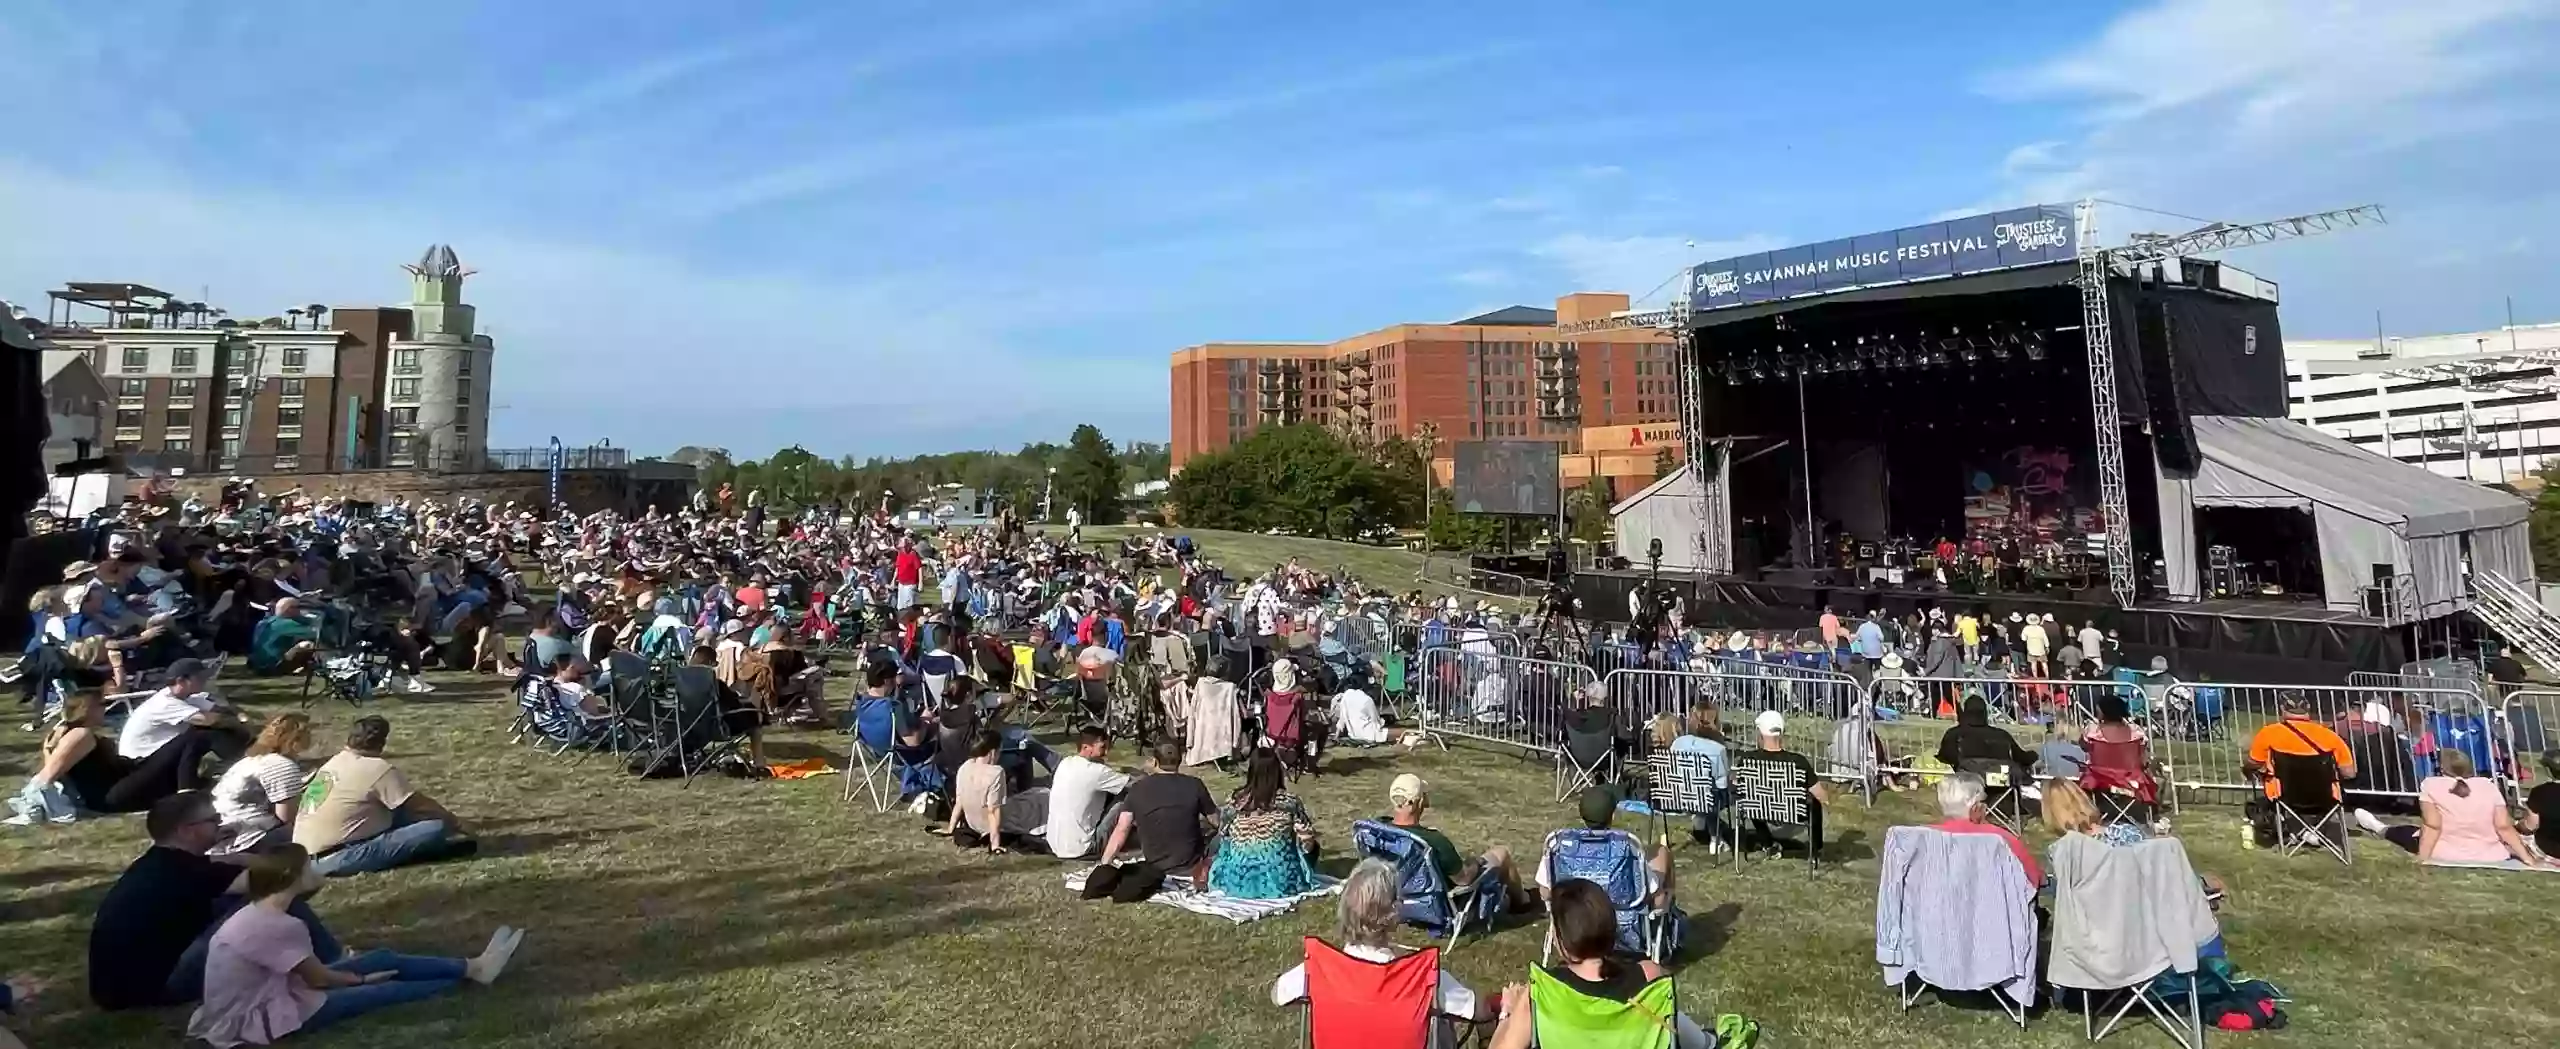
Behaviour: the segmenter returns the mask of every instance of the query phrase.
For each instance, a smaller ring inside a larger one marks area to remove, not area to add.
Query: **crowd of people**
[[[388,719],[356,717],[341,748],[312,769],[312,721],[300,712],[254,720],[220,697],[222,671],[425,691],[428,669],[506,678],[530,732],[566,746],[637,750],[613,669],[678,667],[709,682],[717,714],[701,730],[739,743],[735,772],[768,775],[762,736],[773,726],[848,730],[932,831],[987,853],[1036,852],[1092,866],[1083,894],[1133,903],[1176,885],[1244,901],[1289,899],[1323,889],[1327,830],[1359,815],[1414,840],[1438,885],[1475,888],[1485,913],[1547,913],[1557,958],[1538,985],[1482,998],[1443,975],[1439,1009],[1456,1020],[1495,1024],[1494,1044],[1517,1044],[1540,990],[1625,1003],[1647,994],[1662,972],[1626,934],[1629,913],[1679,924],[1669,847],[1612,827],[1621,811],[1643,811],[1645,771],[1622,765],[1576,794],[1579,819],[1526,858],[1497,843],[1463,848],[1431,822],[1432,788],[1416,773],[1394,775],[1375,813],[1315,813],[1293,788],[1335,746],[1418,746],[1430,737],[1387,704],[1384,652],[1405,643],[1491,656],[1498,633],[1534,634],[1492,607],[1393,595],[1293,561],[1238,580],[1180,537],[1149,535],[1086,547],[1002,516],[980,528],[919,532],[878,515],[693,512],[545,516],[514,507],[284,499],[169,510],[134,508],[93,524],[95,552],[34,600],[22,695],[46,720],[40,764],[11,801],[17,825],[143,811],[151,843],[102,903],[91,946],[91,996],[105,1009],[195,1005],[189,1033],[217,1045],[260,1044],[381,1006],[496,978],[523,934],[502,928],[473,960],[346,954],[307,903],[321,881],[474,855],[470,828],[386,757]],[[2151,833],[2152,780],[2144,726],[2115,701],[2083,725],[2075,703],[2026,708],[1992,688],[1924,689],[1896,695],[1953,719],[1933,757],[1947,832],[1998,834],[2036,882],[2042,869],[2020,839],[1984,814],[2025,789],[2058,833],[2122,839]],[[1819,853],[1839,768],[1911,767],[1871,738],[1835,739],[1827,767],[1789,746],[1787,712],[1758,708],[1738,743],[1712,696],[1638,726],[1616,725],[1607,689],[1591,686],[1565,721],[1562,741],[1648,729],[1652,750],[1702,759],[1713,789],[1689,829],[1709,849],[1797,844]],[[2119,656],[2104,631],[1967,613],[1848,623],[1825,611],[1818,660],[1866,681],[2102,676]],[[2544,862],[2560,829],[2560,790],[2537,791],[2526,819],[2510,821],[2496,785],[2448,759],[2420,791],[2420,828],[2372,828],[2429,859]],[[1673,667],[1795,664],[1812,653],[1770,638],[1687,625],[1674,607],[1668,630],[1595,635],[1589,662]],[[1413,872],[1369,853],[1340,887],[1343,951],[1376,963],[1393,956],[1385,910]],[[1729,817],[1736,765],[1775,764],[1802,795],[1803,823]],[[2251,758],[2270,779],[2279,753],[2333,753],[2350,780],[2355,752],[2291,710],[2252,744]],[[1581,846],[1633,858],[1632,882],[1582,877]],[[2050,727],[2032,749],[1998,724],[2025,711]],[[848,707],[831,706],[824,682],[844,673],[862,682]],[[1208,764],[1240,773],[1240,787],[1217,793],[1195,771]],[[1121,741],[1138,744],[1139,768],[1113,768],[1108,757]],[[1710,1045],[1714,1038],[1681,1016],[1678,1044]],[[1301,971],[1272,988],[1275,1002],[1304,995]],[[537,597],[523,575],[537,568],[557,587]]]

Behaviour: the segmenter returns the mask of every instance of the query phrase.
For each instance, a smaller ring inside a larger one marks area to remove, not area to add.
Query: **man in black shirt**
[[[201,997],[205,960],[212,935],[229,915],[245,904],[245,879],[237,863],[204,855],[219,837],[219,821],[208,793],[188,790],[165,798],[151,808],[146,824],[154,845],[128,867],[102,901],[90,936],[88,985],[92,999],[104,1010],[151,1008],[191,1003]],[[317,957],[336,960],[344,951],[302,900],[288,910],[310,928]]]
[[[1195,885],[1205,883],[1205,866],[1210,854],[1208,843],[1216,824],[1218,810],[1202,780],[1181,772],[1182,744],[1170,740],[1159,742],[1151,752],[1144,774],[1127,789],[1122,802],[1124,810],[1113,826],[1099,863],[1108,867],[1134,834],[1145,864],[1159,874],[1193,873]]]

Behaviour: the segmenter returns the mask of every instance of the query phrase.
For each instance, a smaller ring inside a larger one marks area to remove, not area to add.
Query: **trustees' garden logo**
[[[2025,222],[1997,224],[1994,229],[1995,247],[2014,247],[2023,250],[2035,250],[2066,247],[2068,240],[2068,231],[2059,219],[2043,218]]]
[[[1738,281],[1734,271],[1726,270],[1697,276],[1698,289],[1710,296],[1719,296],[1738,293]]]

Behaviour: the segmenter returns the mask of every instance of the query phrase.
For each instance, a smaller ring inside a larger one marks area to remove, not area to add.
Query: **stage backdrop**
[[[1460,512],[1528,515],[1554,517],[1559,511],[1559,459],[1563,445],[1544,441],[1474,441],[1456,443],[1453,459],[1453,499]]]
[[[2052,203],[1702,263],[1690,270],[1690,308],[1704,310],[1889,283],[2072,260],[2078,251],[2072,205]]]

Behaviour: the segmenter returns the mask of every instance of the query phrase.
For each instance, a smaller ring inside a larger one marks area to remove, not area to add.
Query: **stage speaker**
[[[1731,537],[1731,547],[1733,558],[1732,573],[1736,578],[1747,581],[1757,581],[1761,578],[1764,561],[1757,537],[1746,533],[1738,532]]]
[[[2184,474],[2193,472],[2199,465],[2192,423],[2181,395],[2171,329],[2166,303],[2154,297],[2138,302],[2135,308],[2136,343],[2142,365],[2145,402],[2154,443],[2156,462],[2162,470]]]

